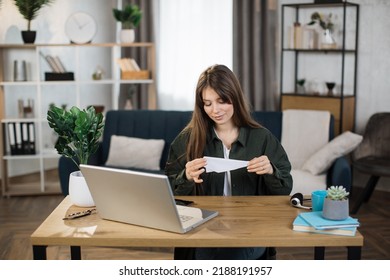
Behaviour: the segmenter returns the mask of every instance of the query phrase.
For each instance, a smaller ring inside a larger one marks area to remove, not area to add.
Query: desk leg
[[[47,246],[43,245],[34,245],[32,246],[33,254],[33,259],[36,260],[46,260],[47,258],[46,250]]]
[[[347,246],[348,254],[348,260],[360,260],[361,258],[361,251],[362,247],[358,246],[349,246],[348,248]]]
[[[81,250],[80,246],[70,246],[71,256],[71,260],[81,260]]]
[[[325,247],[315,247],[314,250],[314,259],[317,260],[324,260],[325,258]]]

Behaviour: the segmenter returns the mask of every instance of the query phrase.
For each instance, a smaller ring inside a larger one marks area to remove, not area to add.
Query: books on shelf
[[[53,73],[66,73],[66,69],[64,66],[64,65],[58,56],[44,55],[41,51],[40,54],[45,60]]]
[[[8,142],[10,146],[10,155],[30,155],[36,153],[35,144],[35,124],[32,122],[11,122],[4,124],[7,126],[7,130]]]
[[[135,60],[131,58],[119,58],[121,59],[117,59],[117,63],[118,63],[121,70],[121,79],[126,80],[133,80],[138,79],[140,80],[149,79],[150,74],[148,70],[141,70],[141,69]]]
[[[299,214],[293,222],[293,230],[303,232],[308,232],[322,234],[336,235],[351,236],[355,236],[357,227],[355,226],[342,228],[322,229],[316,229],[307,222],[306,222]]]
[[[41,51],[39,52],[42,58],[46,61],[49,66],[51,70],[51,72],[45,72],[45,81],[63,81],[74,80],[74,73],[72,72],[67,72],[67,71],[64,65],[61,60],[58,56],[44,55]]]
[[[287,32],[287,47],[291,49],[319,49],[319,35],[317,31],[307,25],[303,25],[298,22],[294,22],[294,24],[288,27]]]
[[[121,58],[117,60],[117,62],[119,65],[122,72],[137,71],[141,71],[141,70],[139,66],[135,60],[131,58]]]
[[[58,56],[53,56],[55,57],[52,57],[56,66],[57,66],[61,74],[62,73],[63,73],[67,72],[65,67],[62,62]]]

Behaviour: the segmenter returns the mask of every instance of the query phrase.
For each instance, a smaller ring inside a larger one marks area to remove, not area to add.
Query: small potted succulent
[[[349,201],[348,196],[349,194],[343,186],[332,186],[327,189],[327,195],[324,202],[323,211],[322,216],[327,219],[334,220],[343,220],[349,217]]]
[[[120,33],[120,38],[121,42],[126,43],[130,43],[134,42],[135,37],[134,28],[136,28],[139,24],[141,20],[142,16],[142,12],[137,5],[134,5],[130,4],[126,6],[125,6],[123,10],[113,8],[113,15],[114,17],[117,21],[122,23],[122,29]]]

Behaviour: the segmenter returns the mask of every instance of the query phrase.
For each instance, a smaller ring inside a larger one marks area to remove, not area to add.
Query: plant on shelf
[[[135,37],[134,32],[134,28],[138,27],[142,17],[142,12],[137,5],[134,5],[130,4],[126,6],[125,6],[123,10],[118,9],[114,8],[113,11],[113,15],[114,17],[117,21],[122,23],[121,38],[121,42],[127,43],[131,43],[133,42]]]
[[[304,94],[306,92],[305,87],[305,81],[307,80],[303,79],[298,79],[296,83],[297,83],[297,93],[300,94]]]
[[[331,12],[326,18],[324,15],[317,12],[314,12],[311,16],[311,21],[307,24],[309,25],[313,25],[316,23],[318,23],[320,27],[324,30],[328,29],[331,31],[333,31],[334,25],[332,22],[332,16]]]
[[[139,24],[141,20],[142,16],[142,12],[137,5],[128,4],[123,10],[115,9],[114,7],[113,12],[114,18],[118,21],[122,23],[122,28],[125,29],[131,29],[136,28]]]
[[[55,1],[53,0],[14,0],[14,2],[20,13],[23,17],[23,18],[27,20],[27,29],[26,31],[22,31],[22,37],[25,43],[34,43],[36,35],[36,31],[31,31],[31,21],[35,19],[38,15],[39,10],[43,7],[50,4]]]
[[[324,218],[332,220],[343,220],[349,217],[349,201],[348,196],[349,194],[343,186],[330,186],[327,190],[327,195],[325,201],[324,200],[323,212],[322,214]]]
[[[332,33],[334,28],[334,25],[332,21],[332,16],[331,12],[328,16],[324,16],[324,15],[317,12],[314,12],[311,16],[311,21],[307,24],[309,25],[313,25],[316,23],[324,30],[322,38],[322,47],[328,49],[332,49],[336,48],[336,42],[333,37]]]
[[[130,84],[127,91],[125,103],[124,108],[126,110],[132,110],[133,108],[133,106],[132,99],[137,90],[136,85],[132,84]]]
[[[71,159],[78,167],[81,164],[87,164],[89,157],[97,151],[104,127],[103,118],[103,113],[95,113],[95,109],[92,105],[86,109],[82,110],[74,106],[69,110],[51,105],[47,113],[47,118],[49,126],[58,134],[58,139],[56,143],[55,148],[59,154]]]

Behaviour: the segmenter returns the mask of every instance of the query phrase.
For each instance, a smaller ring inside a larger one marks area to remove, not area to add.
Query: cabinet
[[[314,3],[292,4],[282,4],[281,19],[280,90],[281,94],[280,110],[299,109],[326,110],[331,112],[335,119],[335,136],[347,130],[354,131],[356,100],[356,83],[358,52],[358,37],[359,5],[350,2],[319,4]],[[311,16],[315,11],[319,13],[325,21],[329,16],[333,24],[333,35],[336,43],[331,45],[323,43],[325,31],[318,25],[307,25],[311,20]],[[330,94],[326,83],[335,83],[335,87]],[[299,86],[298,81],[305,80],[304,87]]]
[[[127,44],[107,43],[78,45],[70,44],[50,44],[0,45],[0,117],[1,121],[0,132],[0,156],[2,195],[6,196],[30,194],[59,193],[60,188],[56,172],[59,155],[54,148],[56,137],[48,125],[46,115],[50,104],[65,105],[69,108],[74,105],[83,108],[92,105],[104,105],[104,111],[121,108],[123,104],[119,104],[121,86],[136,84],[148,86],[148,109],[156,109],[157,105],[155,75],[155,48],[153,42]],[[119,66],[117,62],[126,48],[145,48],[147,57],[147,69],[142,69],[149,71],[149,79],[122,79]],[[33,124],[35,153],[16,154],[11,152],[9,123],[19,127],[25,124]],[[51,72],[44,56],[48,54],[58,56],[63,63],[67,71],[73,73],[74,80],[46,81],[44,72]],[[22,77],[19,82],[18,75],[14,74],[14,64],[16,60],[20,66],[25,61],[24,69],[26,80]],[[28,175],[25,183],[17,184],[13,183],[13,176],[31,174],[31,179]],[[103,79],[95,80],[91,77],[97,68],[103,69]],[[21,115],[18,106],[21,99],[26,108],[33,108]],[[48,175],[53,172],[55,180],[50,181]]]

